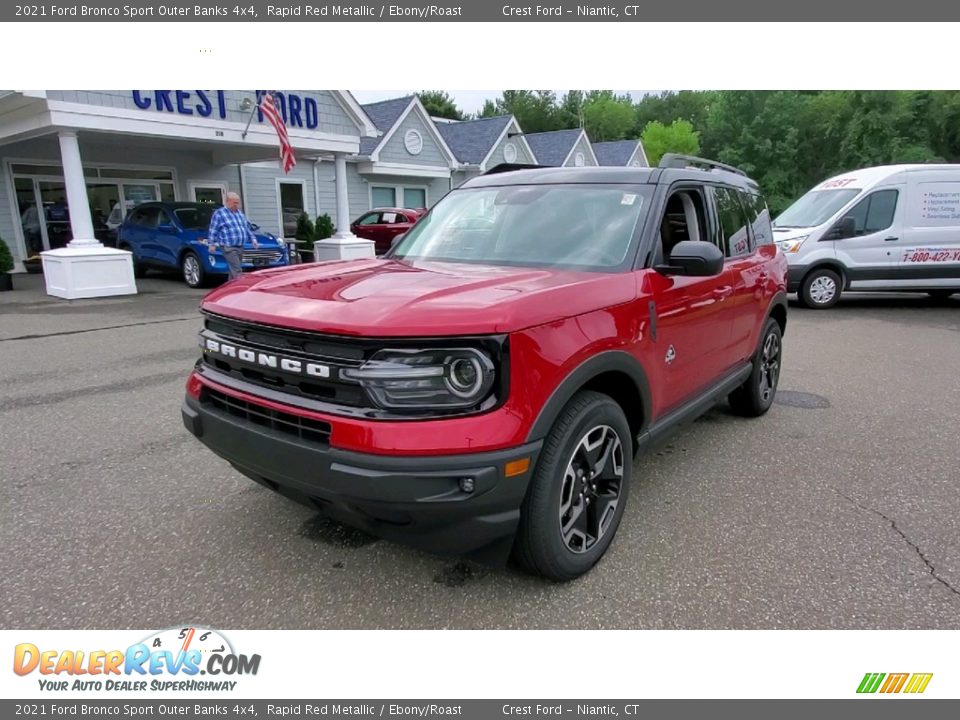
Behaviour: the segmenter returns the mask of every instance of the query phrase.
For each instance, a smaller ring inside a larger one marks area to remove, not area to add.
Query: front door
[[[900,249],[904,246],[903,228],[904,184],[873,190],[842,216],[854,218],[854,236],[833,241],[836,254],[847,270],[851,283],[851,289],[856,289],[859,283],[867,283],[866,287],[894,279],[900,259]]]

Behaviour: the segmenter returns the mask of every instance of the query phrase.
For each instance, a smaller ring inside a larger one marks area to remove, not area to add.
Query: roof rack
[[[747,178],[747,174],[742,170],[734,166],[694,156],[672,153],[668,153],[663,155],[658,165],[659,168],[683,168],[700,166],[732,172]]]
[[[483,175],[489,175],[518,170],[531,169],[542,169],[544,166],[533,164],[511,163],[501,163],[483,173]]]

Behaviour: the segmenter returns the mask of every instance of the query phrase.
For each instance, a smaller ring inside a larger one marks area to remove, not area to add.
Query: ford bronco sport
[[[786,261],[773,242],[768,210],[756,184],[736,169],[696,158],[667,155],[657,168],[541,168],[487,174],[470,180],[443,198],[384,258],[329,262],[256,273],[217,288],[202,301],[201,357],[188,381],[182,414],[185,425],[198,439],[244,474],[268,488],[371,533],[435,552],[501,563],[511,552],[525,569],[555,580],[570,580],[588,571],[606,552],[621,521],[630,487],[633,456],[678,423],[692,418],[725,397],[735,413],[756,417],[768,411],[777,389],[786,319]]]

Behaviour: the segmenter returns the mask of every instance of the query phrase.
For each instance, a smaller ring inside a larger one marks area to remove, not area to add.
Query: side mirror
[[[250,223],[250,229],[254,232],[258,232],[260,229],[259,225],[258,225],[254,223]]]
[[[176,234],[176,228],[171,224],[161,224],[157,226],[157,231],[168,234]]]
[[[856,219],[851,216],[845,216],[840,220],[831,233],[832,239],[845,239],[855,237],[856,233]]]
[[[708,277],[720,274],[723,270],[724,256],[721,250],[710,242],[688,240],[679,242],[673,249],[665,265],[654,266],[655,271],[665,275],[674,275]]]

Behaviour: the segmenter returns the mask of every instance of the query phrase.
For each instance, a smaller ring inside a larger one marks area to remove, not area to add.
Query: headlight
[[[786,240],[777,241],[777,244],[783,253],[794,253],[798,252],[803,243],[810,235]]]
[[[476,407],[490,396],[496,376],[494,363],[489,356],[479,350],[471,348],[433,349],[386,349],[377,352],[358,369],[341,369],[341,378],[358,382],[366,389],[377,404],[386,409],[440,408],[459,409]]]

